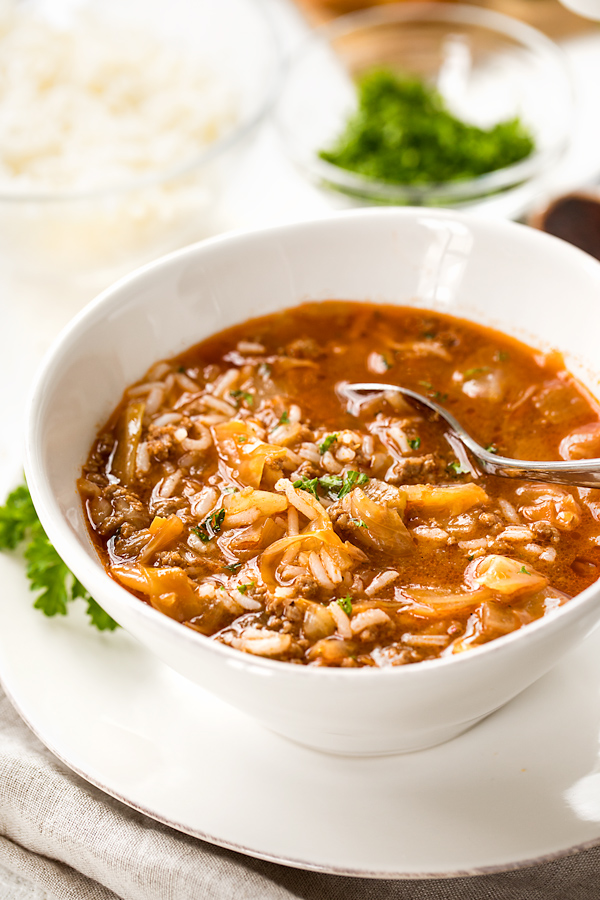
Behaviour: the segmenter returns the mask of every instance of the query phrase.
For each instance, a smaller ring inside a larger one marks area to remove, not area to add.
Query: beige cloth
[[[600,847],[538,867],[498,875],[448,880],[416,881],[358,879],[307,872],[256,860],[207,844],[163,826],[112,799],[73,774],[42,745],[21,720],[0,691],[0,900],[292,900],[299,897],[303,900],[600,900]]]

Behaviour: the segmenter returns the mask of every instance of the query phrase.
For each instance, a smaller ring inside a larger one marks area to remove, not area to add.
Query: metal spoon
[[[365,399],[362,394],[397,392],[415,403],[426,407],[436,413],[449,425],[450,431],[447,438],[463,467],[467,468],[476,476],[482,473],[504,477],[594,488],[600,488],[600,459],[596,458],[577,461],[542,461],[518,460],[497,455],[485,449],[469,435],[453,415],[429,398],[409,389],[397,385],[376,383],[343,383],[338,385],[337,392],[347,403],[348,412],[359,415],[361,405]],[[476,462],[476,467],[466,455],[464,448],[468,450]]]

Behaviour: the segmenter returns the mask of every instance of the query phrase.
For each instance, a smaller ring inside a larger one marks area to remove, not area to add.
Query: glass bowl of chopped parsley
[[[487,9],[453,3],[421,2],[392,4],[351,14],[314,31],[292,59],[276,111],[280,133],[291,159],[314,182],[337,195],[340,204],[378,204],[448,206],[468,204],[541,179],[559,162],[568,146],[572,106],[572,90],[568,70],[560,49],[547,37],[519,21]]]

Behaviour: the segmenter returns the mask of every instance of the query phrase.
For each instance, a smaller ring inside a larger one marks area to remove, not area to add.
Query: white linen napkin
[[[355,879],[294,869],[258,860],[216,847],[171,829],[114,800],[74,774],[37,740],[0,690],[0,900],[295,900],[519,900],[597,900],[600,896],[600,847],[535,867],[501,874],[444,880],[419,881]]]

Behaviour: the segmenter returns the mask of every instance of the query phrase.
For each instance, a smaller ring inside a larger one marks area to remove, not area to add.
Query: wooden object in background
[[[569,11],[556,0],[479,0],[472,4],[505,13],[535,27],[557,41],[579,34],[599,29],[599,25]],[[393,0],[295,0],[312,24],[318,25],[336,16],[374,5],[382,5]]]

